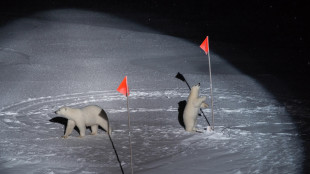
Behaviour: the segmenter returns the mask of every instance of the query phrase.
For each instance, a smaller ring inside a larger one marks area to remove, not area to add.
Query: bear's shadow
[[[64,135],[67,127],[67,125],[68,119],[61,117],[55,117],[49,120],[49,121],[54,123],[58,123],[64,125]],[[80,133],[78,128],[75,126],[74,129],[76,131],[79,133]]]
[[[178,120],[180,125],[185,129],[185,123],[184,125],[183,115],[185,107],[187,103],[187,101],[185,100],[181,101],[178,103]]]

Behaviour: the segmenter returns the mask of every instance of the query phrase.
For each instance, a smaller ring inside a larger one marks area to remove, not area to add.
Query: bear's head
[[[198,98],[200,86],[200,83],[198,83],[198,84],[193,86],[191,89],[190,96],[188,97]]]
[[[67,112],[69,108],[65,106],[63,107],[62,107],[56,111],[55,112],[56,115],[63,116],[67,116]]]
[[[192,87],[192,89],[197,90],[201,89],[200,88],[200,83],[197,84]]]

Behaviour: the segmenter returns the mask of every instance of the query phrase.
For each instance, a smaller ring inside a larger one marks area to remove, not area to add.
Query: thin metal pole
[[[133,174],[133,157],[132,153],[133,155],[132,150],[131,135],[131,128],[130,121],[129,108],[128,95],[126,95],[127,101],[127,107],[128,119],[128,123],[129,137],[130,151],[131,165],[131,174]]]
[[[214,131],[214,119],[213,104],[213,97],[212,82],[211,67],[210,54],[209,45],[208,43],[208,55],[209,67],[210,83],[210,90],[211,102],[211,106],[212,122],[212,128]],[[207,42],[209,43],[209,41]]]

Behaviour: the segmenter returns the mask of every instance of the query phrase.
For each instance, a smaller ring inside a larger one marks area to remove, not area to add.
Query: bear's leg
[[[98,130],[98,125],[95,125],[91,126],[91,131],[92,131],[91,135],[96,135]]]
[[[194,119],[194,124],[192,130],[194,132],[198,131],[197,130],[196,126],[197,124],[197,119],[198,118]]]
[[[72,120],[68,120],[66,129],[64,137],[63,135],[62,138],[68,138],[68,137],[72,132],[75,126],[75,122]]]
[[[190,119],[185,113],[183,116],[184,126],[185,124],[185,130],[189,132],[192,132],[193,125],[193,121],[191,117]]]
[[[186,128],[186,131],[191,132],[193,132],[193,129],[191,128]]]
[[[85,136],[85,134],[86,128],[85,123],[77,123],[77,126],[80,132],[80,136],[79,137],[81,138]]]
[[[207,104],[204,102],[202,102],[200,108],[208,108],[208,104]]]
[[[193,125],[194,121],[187,121],[185,125],[185,127],[186,131],[191,132],[193,132],[194,124]]]
[[[202,103],[206,100],[206,96],[198,98],[194,103],[193,103],[196,108],[198,108],[202,106]]]

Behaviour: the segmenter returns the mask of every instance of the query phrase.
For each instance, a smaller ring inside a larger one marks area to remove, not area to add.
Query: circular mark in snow
[[[2,108],[0,115],[30,115],[35,113],[38,114],[45,114],[50,113],[54,111],[63,106],[76,107],[82,107],[86,105],[98,105],[103,107],[107,111],[112,113],[127,112],[127,108],[121,107],[122,105],[118,103],[126,101],[126,97],[113,90],[114,91],[92,91],[84,93],[66,94],[55,96],[51,96],[34,98],[30,98],[7,106]],[[154,100],[162,98],[164,100],[175,98],[183,98],[187,97],[188,93],[183,89],[173,90],[175,89],[160,91],[148,91],[143,89],[138,91],[132,90],[128,100],[136,102],[139,100]],[[171,111],[175,111],[178,109],[168,105],[159,102],[157,107],[153,104],[146,108],[140,107],[135,108],[130,106],[130,112],[144,112]]]
[[[215,134],[192,134],[184,131],[177,121],[178,102],[186,99],[189,93],[189,89],[143,90],[130,90],[129,103],[132,121],[133,144],[135,165],[150,168],[166,163],[182,161],[186,161],[190,158],[197,155],[206,160],[206,165],[214,160],[220,163],[217,159],[223,159],[228,162],[225,169],[234,170],[243,159],[248,159],[241,163],[251,167],[244,170],[256,170],[262,173],[269,173],[271,166],[288,171],[294,171],[298,169],[302,151],[299,145],[297,133],[284,108],[274,99],[264,92],[258,93],[253,92],[222,89],[214,89],[215,102],[216,128]],[[59,164],[51,164],[52,160],[66,162],[66,156],[81,158],[80,166],[89,166],[88,161],[92,161],[91,165],[99,169],[103,166],[117,168],[113,152],[107,148],[111,147],[107,137],[101,133],[97,136],[85,136],[86,141],[75,139],[78,135],[75,130],[69,141],[62,141],[58,138],[63,135],[64,129],[63,125],[51,123],[50,119],[56,116],[53,112],[62,106],[81,107],[94,104],[102,107],[107,111],[113,126],[113,140],[123,161],[129,161],[128,150],[128,144],[127,115],[126,98],[114,90],[108,91],[99,91],[32,98],[8,105],[0,110],[0,126],[4,129],[0,131],[2,153],[3,159],[17,158],[21,160],[30,161],[46,159],[48,154],[48,164],[53,167]],[[208,95],[209,89],[201,89],[201,95]],[[198,124],[205,124],[204,120],[200,116]],[[210,117],[210,109],[204,109],[205,113]],[[68,168],[74,168],[74,164],[67,164]],[[92,142],[91,149],[88,143]],[[62,155],[65,150],[66,155]],[[240,161],[235,163],[232,161]],[[102,159],[102,161],[95,160]]]

